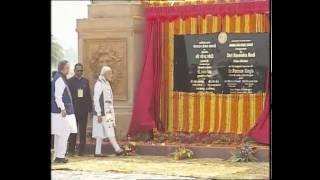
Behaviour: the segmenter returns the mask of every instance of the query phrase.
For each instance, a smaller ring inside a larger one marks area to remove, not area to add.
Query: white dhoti
[[[68,133],[77,133],[77,126],[76,119],[74,114],[68,115],[65,116],[67,117],[62,117],[61,113],[51,113],[51,134],[58,135],[60,135]]]
[[[115,132],[113,124],[115,123],[113,123],[107,122],[105,116],[102,116],[102,122],[100,123],[98,122],[98,118],[97,116],[93,116],[93,122],[92,137],[96,139],[96,149],[95,154],[101,154],[101,151],[102,139],[107,138],[109,138],[110,142],[112,145],[115,151],[119,151],[120,149],[115,137]]]
[[[98,118],[97,116],[93,116],[93,122],[92,137],[95,138],[102,138],[102,139],[111,137],[115,137],[115,132],[114,130],[113,123],[110,123],[106,122],[106,120],[105,116],[102,116],[102,122],[100,123],[98,122]]]
[[[74,114],[68,115],[66,117],[62,117],[61,113],[51,113],[51,134],[54,134],[54,147],[55,157],[60,158],[64,158],[67,150],[67,144],[70,133],[77,133],[77,126],[75,116]]]

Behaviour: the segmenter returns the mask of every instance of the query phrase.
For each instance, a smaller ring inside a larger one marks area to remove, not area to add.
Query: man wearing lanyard
[[[83,75],[83,65],[79,63],[75,65],[74,69],[75,75],[67,81],[71,92],[75,113],[77,124],[79,128],[80,143],[79,146],[79,156],[80,156],[84,155],[85,151],[86,141],[86,131],[87,125],[88,113],[91,112],[92,106],[92,102],[88,79],[84,78]],[[71,134],[69,140],[69,145],[68,152],[71,156],[75,154],[75,148],[76,144],[77,134]]]

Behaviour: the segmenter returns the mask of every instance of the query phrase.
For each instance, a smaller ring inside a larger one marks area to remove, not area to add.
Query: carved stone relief
[[[113,76],[113,81],[111,84],[113,91],[114,96],[114,100],[128,100],[128,91],[127,62],[127,39],[123,38],[117,39],[92,39],[84,41],[85,49],[85,58],[83,61],[85,71],[84,71],[86,78],[87,76],[90,82],[90,86],[92,90],[101,70],[102,66],[106,65],[112,68]]]

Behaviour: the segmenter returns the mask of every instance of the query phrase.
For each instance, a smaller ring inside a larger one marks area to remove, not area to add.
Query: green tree
[[[52,35],[51,36],[51,68],[52,70],[56,70],[57,68],[58,63],[62,60],[63,60],[64,56],[64,51],[61,45],[57,42],[56,38]]]

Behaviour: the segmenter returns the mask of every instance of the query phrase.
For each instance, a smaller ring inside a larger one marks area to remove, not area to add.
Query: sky
[[[88,11],[87,6],[91,2],[89,1],[80,0],[76,1],[71,1],[55,0],[51,2],[51,34],[54,35],[58,42],[64,49],[68,49],[72,48],[75,52],[75,56],[77,57],[78,51],[78,36],[76,30],[76,19],[80,19],[87,18]]]

